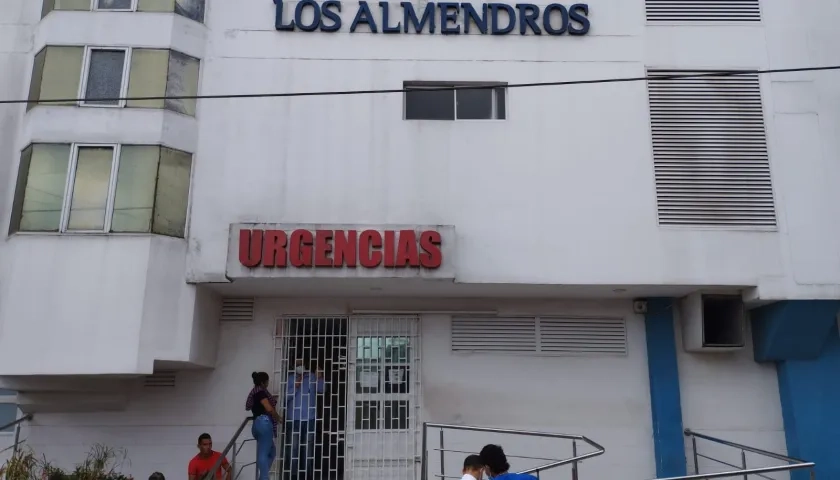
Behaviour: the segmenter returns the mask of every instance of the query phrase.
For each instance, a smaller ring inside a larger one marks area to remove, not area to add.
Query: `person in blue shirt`
[[[484,466],[486,475],[490,480],[538,480],[535,476],[529,474],[509,473],[510,466],[507,461],[506,456],[501,446],[489,444],[482,449],[479,455],[481,462]]]
[[[284,455],[288,477],[284,473],[283,478],[298,479],[302,470],[311,473],[314,465],[317,403],[317,394],[323,394],[325,385],[323,373],[319,368],[314,375],[306,369],[304,360],[297,359],[294,372],[289,373],[286,387],[285,402],[285,416]]]

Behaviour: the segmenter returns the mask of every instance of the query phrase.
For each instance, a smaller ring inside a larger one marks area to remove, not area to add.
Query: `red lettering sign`
[[[423,231],[419,235],[413,230],[386,230],[381,232],[377,230],[320,230],[314,231],[299,229],[291,231],[254,229],[256,230],[239,230],[239,260],[242,265],[249,268],[261,267],[282,268],[289,266],[297,268],[355,268],[359,266],[370,269],[382,266],[389,268],[416,268],[437,269],[442,265],[443,257],[441,248],[442,242],[441,234],[435,230]]]

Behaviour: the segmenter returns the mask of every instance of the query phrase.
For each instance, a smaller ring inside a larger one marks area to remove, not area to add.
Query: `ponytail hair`
[[[265,372],[253,372],[251,376],[252,376],[253,383],[255,386],[259,386],[263,385],[269,381],[269,375]]]

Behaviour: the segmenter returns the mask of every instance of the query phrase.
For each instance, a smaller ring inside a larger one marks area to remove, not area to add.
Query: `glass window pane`
[[[81,76],[84,53],[84,47],[66,47],[48,46],[41,83],[40,100],[72,99],[72,101],[59,103],[55,102],[48,103],[47,105],[75,105],[79,94],[79,84]]]
[[[175,6],[175,0],[138,0],[137,11],[142,12],[174,12]]]
[[[411,120],[454,120],[455,116],[454,101],[454,90],[431,90],[417,89],[408,91],[405,93],[405,111],[406,119]]]
[[[9,423],[14,422],[17,418],[18,408],[17,410],[17,405],[13,404],[4,403],[0,403],[0,425],[5,425]],[[4,430],[0,430],[0,432],[10,432],[14,431],[15,427],[13,426]]]
[[[132,6],[132,0],[97,0],[97,8],[104,10],[130,10]]]
[[[89,11],[91,6],[90,0],[54,0],[54,6],[55,10],[66,10],[85,11]]]
[[[155,204],[152,228],[153,233],[183,238],[185,233],[191,174],[192,154],[165,148],[161,148],[160,164],[158,169],[157,188],[155,194]]]
[[[120,50],[97,50],[90,51],[89,68],[84,103],[102,105],[117,105],[120,103],[115,99],[120,96],[126,51]],[[109,100],[98,100],[100,99],[111,99]]]
[[[33,66],[28,99],[33,103],[27,103],[27,110],[32,108],[37,104],[34,102],[40,98],[42,82],[46,58],[47,49],[45,48],[35,55]]]
[[[34,231],[55,232],[59,230],[62,207],[64,199],[66,180],[70,157],[71,145],[53,144],[37,144],[30,147],[29,152],[24,151],[19,176],[26,175],[26,183],[21,208],[19,231]],[[18,188],[24,188],[20,184]]]
[[[506,119],[506,87],[495,88],[496,96],[496,119]]]
[[[483,89],[475,89],[459,90],[456,92],[457,108],[457,119],[492,119],[492,102],[493,90],[488,88]]]
[[[123,146],[120,151],[120,160],[117,175],[117,180],[111,230],[113,232],[150,232],[154,204],[155,186],[157,176],[160,153],[160,146]]]
[[[169,51],[154,49],[132,49],[128,93],[127,97],[162,97],[166,94],[167,74],[169,66]],[[127,100],[127,107],[164,108],[164,99],[156,100]]]
[[[78,151],[78,155],[67,230],[76,230],[91,231],[104,229],[106,208],[113,160],[113,147],[80,147]]]
[[[377,366],[356,366],[356,393],[369,393],[367,394],[379,393],[380,379],[380,368]]]
[[[385,347],[384,349],[385,361],[389,363],[409,363],[410,359],[410,339],[405,337],[387,337],[385,340]]]
[[[176,0],[175,5],[175,13],[198,22],[203,23],[204,17],[204,6],[205,0]]]
[[[166,96],[196,96],[198,90],[199,60],[176,51],[170,51],[168,75],[167,74]],[[196,99],[167,99],[165,102],[165,108],[194,117],[196,108]]]

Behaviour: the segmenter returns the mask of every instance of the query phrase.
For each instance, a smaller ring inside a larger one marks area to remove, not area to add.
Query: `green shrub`
[[[27,448],[17,451],[0,469],[0,478],[7,480],[134,480],[129,476],[123,474],[118,471],[127,460],[125,451],[97,444],[92,447],[84,460],[71,471],[66,471],[52,464],[43,457],[39,459],[31,449]]]

